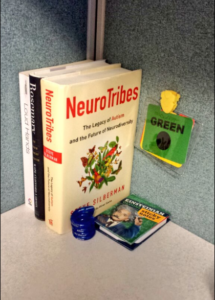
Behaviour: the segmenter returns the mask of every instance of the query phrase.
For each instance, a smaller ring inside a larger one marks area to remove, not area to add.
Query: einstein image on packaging
[[[121,201],[99,215],[98,215],[96,219],[97,229],[101,232],[127,247],[132,250],[166,223],[169,219],[170,214],[156,205],[153,204],[141,198],[134,195],[131,195]]]

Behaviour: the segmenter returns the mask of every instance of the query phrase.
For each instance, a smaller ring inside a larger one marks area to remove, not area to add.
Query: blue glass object
[[[70,218],[72,227],[72,230],[74,237],[80,240],[87,240],[92,238],[95,234],[95,219],[93,216],[94,212],[94,208],[93,206],[89,206],[87,207],[81,208],[74,211]]]

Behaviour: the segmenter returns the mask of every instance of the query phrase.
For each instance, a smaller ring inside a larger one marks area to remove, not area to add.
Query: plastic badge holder
[[[183,175],[185,170],[185,166],[187,166],[188,162],[189,162],[192,151],[196,143],[197,137],[198,137],[201,126],[202,125],[195,120],[195,124],[192,131],[189,143],[189,145],[186,157],[186,162],[181,166],[183,167],[178,168],[165,162],[157,158],[156,155],[153,155],[144,150],[140,147],[141,141],[144,133],[143,129],[146,123],[147,117],[148,108],[152,105],[156,105],[156,106],[160,107],[160,102],[150,98],[147,98],[145,102],[143,108],[142,106],[143,111],[140,115],[138,119],[137,125],[137,129],[136,133],[135,142],[134,146],[143,153],[153,162],[157,165],[164,169],[169,173],[174,176]],[[176,108],[175,112],[176,114],[180,114]]]
[[[95,219],[93,216],[94,212],[94,208],[93,206],[89,206],[87,207],[81,208],[75,211],[71,216],[70,221],[71,219],[72,230],[74,237],[80,240],[88,240],[92,238],[95,234]]]

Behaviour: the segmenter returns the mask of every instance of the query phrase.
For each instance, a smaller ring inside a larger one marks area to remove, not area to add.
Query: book
[[[67,64],[53,67],[47,67],[39,69],[30,70],[19,72],[19,80],[20,102],[21,121],[22,137],[22,143],[23,161],[24,189],[25,205],[33,210],[34,210],[34,194],[33,171],[33,160],[32,141],[31,118],[30,94],[29,85],[29,75],[39,71],[47,75],[57,72],[61,70],[68,69],[75,64],[73,63]],[[85,61],[77,62],[76,64],[81,64],[87,62],[91,62],[91,60],[87,60]]]
[[[97,216],[96,220],[96,224],[97,230],[104,234],[128,249],[133,250],[137,247],[143,242],[167,223],[170,219],[170,213],[156,205],[153,204],[135,195],[130,195],[118,203],[114,205]]]
[[[66,67],[60,67],[62,66],[55,67],[50,70],[39,70],[32,72],[30,72],[29,76],[30,94],[31,116],[31,122],[33,153],[33,174],[34,192],[34,196],[35,216],[41,220],[45,220],[44,188],[44,181],[43,158],[43,149],[42,126],[42,121],[41,98],[41,94],[40,83],[41,79],[47,76],[54,76],[71,73],[75,75],[86,69],[90,69],[94,67],[103,67],[109,65],[103,60],[99,61],[86,61],[76,62]]]
[[[56,78],[45,78],[41,80],[41,85],[43,128],[44,162],[45,196],[45,207],[46,223],[49,228],[60,234],[71,231],[70,216],[77,208],[94,205],[96,215],[120,200],[129,195],[131,178],[134,144],[141,80],[141,70],[131,71],[121,68],[114,69],[74,76],[67,76],[64,80]]]

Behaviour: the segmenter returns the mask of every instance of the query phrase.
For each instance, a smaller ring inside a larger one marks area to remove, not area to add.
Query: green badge
[[[175,162],[179,164],[184,164],[186,160],[187,153],[192,130],[193,121],[191,118],[185,117],[170,113],[168,114],[162,111],[160,106],[150,104],[148,107],[146,123],[144,137],[142,143],[142,148],[147,151],[168,160]]]

